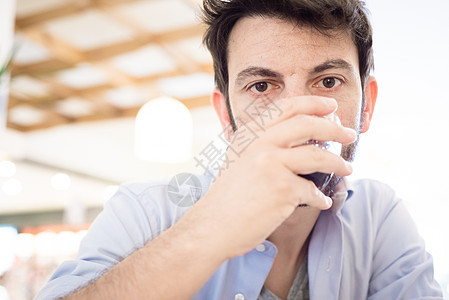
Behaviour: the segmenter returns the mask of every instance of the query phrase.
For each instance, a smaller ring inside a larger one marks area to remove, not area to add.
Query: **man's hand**
[[[350,175],[352,169],[342,158],[312,145],[304,145],[308,140],[335,141],[344,144],[353,142],[356,137],[354,130],[348,129],[322,117],[335,111],[337,107],[335,100],[310,96],[281,100],[276,102],[283,112],[280,116],[269,121],[262,129],[255,124],[256,120],[247,120],[246,124],[260,136],[238,156],[228,151],[232,163],[218,177],[204,197],[189,210],[181,220],[137,251],[126,258],[97,280],[64,299],[141,299],[149,297],[153,299],[189,299],[200,289],[221,264],[228,259],[250,251],[270,235],[301,203],[321,209],[327,209],[331,206],[330,200],[319,191],[312,182],[298,176],[315,172],[334,173],[340,176]],[[230,147],[239,147],[235,143]]]
[[[275,103],[283,112],[280,116],[269,120],[261,130],[258,120],[243,120],[247,126],[257,133],[258,137],[238,156],[228,148],[227,153],[230,163],[228,168],[222,171],[207,193],[186,215],[180,222],[197,228],[198,232],[218,248],[226,251],[222,254],[229,258],[244,254],[254,248],[265,239],[286,219],[292,214],[299,204],[305,204],[322,210],[330,208],[332,202],[312,182],[296,175],[318,172],[335,174],[339,176],[348,176],[352,171],[351,165],[339,156],[312,145],[304,145],[308,140],[333,141],[345,144],[355,142],[356,132],[322,117],[334,112],[337,108],[336,100],[314,96],[306,96],[280,100]],[[233,147],[238,154],[238,143],[231,143],[230,148]]]

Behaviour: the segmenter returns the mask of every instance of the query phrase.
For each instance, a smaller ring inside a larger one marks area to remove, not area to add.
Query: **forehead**
[[[228,47],[228,68],[230,77],[241,69],[254,65],[256,66],[275,67],[278,71],[293,72],[312,69],[318,64],[331,59],[344,59],[352,65],[358,71],[358,54],[349,32],[333,31],[325,35],[315,29],[308,26],[297,26],[291,22],[274,18],[256,16],[258,17],[246,17],[239,20],[235,25],[230,35]]]

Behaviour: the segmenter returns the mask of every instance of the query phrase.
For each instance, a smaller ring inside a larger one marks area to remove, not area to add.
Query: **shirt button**
[[[245,298],[243,294],[239,293],[235,295],[235,300],[244,300]]]
[[[257,251],[260,252],[264,252],[266,250],[266,246],[263,244],[259,244],[256,248]]]

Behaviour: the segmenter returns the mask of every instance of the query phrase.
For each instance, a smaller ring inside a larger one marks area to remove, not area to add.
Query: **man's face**
[[[335,98],[338,104],[337,114],[344,126],[358,129],[360,118],[362,99],[362,92],[359,71],[357,50],[349,34],[339,32],[331,36],[324,36],[315,30],[308,27],[298,27],[289,22],[271,18],[253,17],[255,18],[244,18],[238,21],[231,32],[228,49],[229,96],[233,116],[242,120],[246,120],[247,116],[244,112],[250,104],[255,103],[259,99],[268,99],[274,102],[278,99],[309,95],[314,95]]]
[[[328,97],[336,99],[338,103],[337,114],[343,125],[360,131],[360,123],[362,104],[362,91],[359,70],[357,50],[349,33],[337,32],[329,36],[322,35],[317,31],[309,27],[299,27],[289,22],[267,17],[247,17],[238,21],[231,32],[228,49],[229,99],[233,116],[239,128],[239,121],[249,121],[247,112],[249,106],[259,102],[275,101],[282,98],[311,95]],[[355,150],[355,145],[345,145],[342,151],[342,156],[350,161]],[[332,185],[336,184],[335,180]]]

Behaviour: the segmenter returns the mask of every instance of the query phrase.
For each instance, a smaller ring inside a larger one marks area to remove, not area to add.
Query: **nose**
[[[313,90],[312,88],[308,86],[307,81],[297,74],[292,74],[284,79],[284,87],[280,96],[283,98],[288,98],[302,96],[308,96],[313,95]]]

